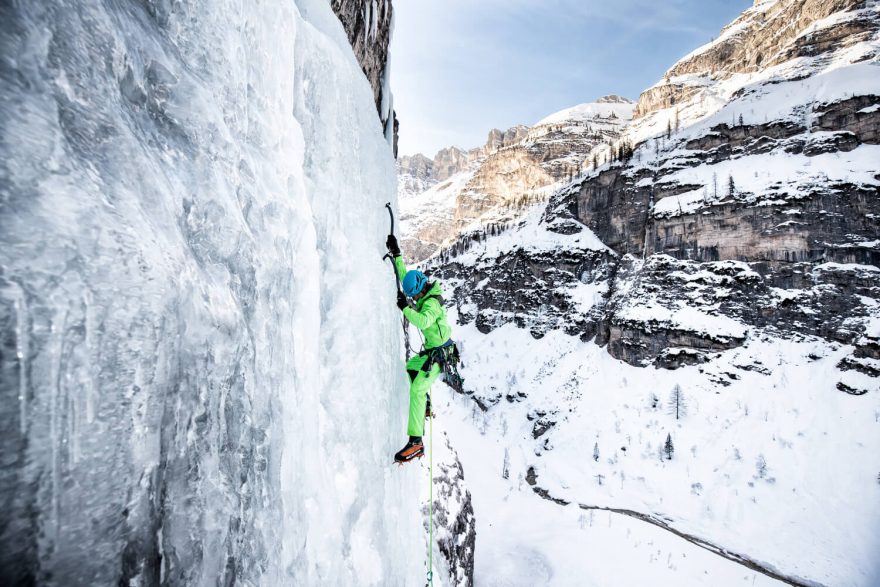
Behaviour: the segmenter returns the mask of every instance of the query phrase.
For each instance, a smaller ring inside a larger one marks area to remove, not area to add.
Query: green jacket
[[[424,337],[424,347],[428,349],[440,346],[450,339],[451,333],[451,328],[448,323],[446,311],[441,302],[442,289],[439,283],[435,281],[431,284],[427,293],[416,302],[416,308],[407,307],[402,311],[405,318],[422,332]],[[394,263],[401,282],[407,271],[405,264],[401,256],[394,257]]]

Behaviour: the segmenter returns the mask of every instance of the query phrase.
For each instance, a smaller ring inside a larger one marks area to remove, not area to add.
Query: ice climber
[[[454,349],[440,285],[437,281],[429,281],[423,273],[417,270],[407,271],[396,238],[391,234],[385,242],[402,285],[402,291],[398,291],[397,305],[407,320],[421,331],[424,339],[423,349],[407,361],[406,368],[410,381],[408,427],[409,440],[403,448],[395,454],[395,462],[402,463],[424,455],[424,446],[422,440],[426,417],[431,417],[429,390],[441,371],[441,364],[446,358],[446,353]],[[414,301],[414,308],[409,304],[408,297]]]

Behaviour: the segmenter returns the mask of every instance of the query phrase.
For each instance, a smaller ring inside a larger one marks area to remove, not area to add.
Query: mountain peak
[[[634,101],[622,96],[612,94],[601,97],[596,100],[596,103],[606,103],[629,104],[634,104]]]
[[[619,96],[605,96],[595,102],[580,104],[552,114],[539,121],[535,126],[573,122],[587,122],[591,120],[613,118],[630,119],[635,103]]]

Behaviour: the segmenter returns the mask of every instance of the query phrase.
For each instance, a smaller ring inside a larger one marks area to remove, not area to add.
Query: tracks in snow
[[[655,526],[673,534],[697,546],[761,574],[795,587],[824,587],[821,583],[783,574],[768,564],[757,561],[747,556],[727,550],[704,539],[692,535],[675,528],[659,517],[629,509],[598,506],[578,503],[578,507],[583,510],[606,511],[630,517]],[[544,499],[565,506],[572,502],[552,496],[547,490],[537,485],[537,476],[534,467],[529,467],[526,477],[527,482],[535,493]]]

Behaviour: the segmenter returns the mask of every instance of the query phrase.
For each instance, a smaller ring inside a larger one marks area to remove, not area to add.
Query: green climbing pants
[[[420,369],[429,358],[426,356],[415,355],[407,361],[406,368],[411,382],[410,387],[409,415],[408,420],[408,436],[423,437],[427,399],[427,395],[433,383],[439,375],[441,370],[439,364],[435,362],[427,373]]]

